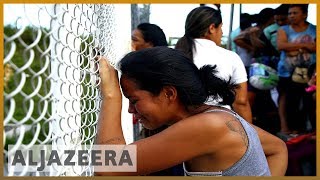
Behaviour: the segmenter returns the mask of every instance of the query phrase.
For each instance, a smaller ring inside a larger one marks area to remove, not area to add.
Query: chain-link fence
[[[100,106],[98,67],[95,57],[99,54],[106,56],[111,62],[115,63],[126,53],[130,50],[130,33],[131,29],[130,16],[130,5],[96,4],[56,4],[36,5],[4,4],[4,120],[3,124],[4,148],[4,176],[25,175],[76,176],[81,175],[88,176],[92,175],[94,171],[90,165],[85,167],[65,167],[45,173],[31,173],[23,169],[18,172],[6,166],[9,157],[17,148],[29,149],[34,145],[50,145],[57,146],[61,145],[69,149],[78,148],[91,149],[96,133],[96,127]],[[123,113],[124,118],[124,131],[127,142],[132,141],[132,125],[130,116]],[[8,145],[14,145],[13,148],[8,149]]]

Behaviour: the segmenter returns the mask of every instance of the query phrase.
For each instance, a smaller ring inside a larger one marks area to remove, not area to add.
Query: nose
[[[131,49],[132,51],[136,51],[136,44],[133,42],[131,42]]]
[[[129,102],[128,112],[132,114],[135,113],[136,113],[136,109],[135,109],[134,105],[133,105],[130,103]]]
[[[292,18],[294,15],[294,13],[289,13],[288,16],[288,18]]]

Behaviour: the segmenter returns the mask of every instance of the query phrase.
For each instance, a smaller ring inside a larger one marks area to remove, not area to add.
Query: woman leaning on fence
[[[155,129],[165,124],[170,126],[156,135],[142,139],[131,144],[137,145],[137,172],[96,172],[96,175],[145,175],[182,163],[184,164],[184,171],[186,175],[220,176],[257,176],[284,175],[287,164],[287,151],[284,142],[276,137],[247,122],[236,113],[228,109],[218,106],[207,105],[204,103],[209,96],[220,96],[225,104],[232,104],[235,98],[234,90],[235,86],[214,76],[215,67],[208,65],[198,69],[181,51],[163,47],[155,47],[129,53],[120,61],[119,66],[121,73],[120,84],[118,79],[117,72],[107,61],[104,57],[101,57],[99,71],[101,79],[100,87],[103,97],[98,125],[97,144],[126,144],[121,127],[121,96],[120,85],[124,96],[128,98],[130,103],[128,111],[134,115],[147,129]]]

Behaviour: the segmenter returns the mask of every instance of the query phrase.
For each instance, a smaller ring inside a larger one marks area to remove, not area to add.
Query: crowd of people
[[[103,98],[98,125],[97,144],[125,144],[121,126],[121,88],[124,96],[129,99],[128,112],[133,114],[133,125],[143,124],[142,136],[133,142],[137,147],[137,159],[138,163],[137,172],[119,173],[96,172],[96,175],[176,175],[199,176],[258,176],[313,175],[316,170],[302,171],[301,162],[315,164],[315,141],[316,101],[315,97],[316,85],[316,26],[307,22],[308,4],[282,4],[277,9],[266,8],[256,15],[240,14],[240,27],[230,34],[232,42],[231,51],[221,47],[222,23],[221,10],[203,5],[192,10],[186,18],[184,35],[177,43],[174,49],[168,48],[165,34],[158,25],[147,23],[139,24],[132,34],[132,52],[123,57],[117,66],[121,75],[119,82],[117,71],[103,57],[99,57],[99,70],[101,81],[101,93]],[[269,70],[274,70],[277,76],[276,83],[266,89],[257,87],[250,79],[256,75],[254,69],[258,63],[265,74],[258,80],[265,84],[271,76]],[[278,94],[278,98],[274,102],[271,92]]]
[[[279,80],[273,90],[278,95],[274,103],[272,100],[270,90],[258,89],[249,84],[248,93],[250,104],[252,109],[253,123],[274,134],[275,134],[286,142],[289,150],[289,162],[294,162],[289,164],[287,174],[292,175],[315,174],[315,164],[313,158],[315,158],[315,153],[316,109],[316,102],[313,96],[316,90],[315,86],[316,70],[316,26],[307,22],[308,12],[308,4],[283,4],[275,9],[267,8],[263,9],[259,14],[253,15],[243,14],[241,17],[239,30],[233,32],[232,37],[234,44],[233,49],[241,58],[247,69],[248,78],[254,75],[252,71],[252,64],[257,62],[271,67],[276,70]],[[301,164],[306,160],[313,162],[313,166],[312,172],[302,172]],[[299,138],[304,141],[294,141]]]

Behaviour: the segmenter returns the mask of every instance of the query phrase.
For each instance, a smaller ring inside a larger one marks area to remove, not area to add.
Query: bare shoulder
[[[207,132],[204,131],[214,132],[212,133],[218,134],[219,131],[224,129],[225,127],[225,119],[228,118],[232,119],[232,115],[230,115],[224,112],[208,112],[206,113],[202,113],[195,115],[189,117],[175,124],[175,126],[179,127],[180,128],[184,128],[196,130],[201,130],[203,134]]]
[[[246,147],[248,144],[248,138],[245,130],[239,119],[236,118],[231,111],[227,110],[223,110],[225,111],[214,111],[209,113],[202,113],[200,117],[201,117],[204,128],[205,127],[207,134],[212,136],[216,138],[215,144],[219,144],[219,142],[224,143],[228,143],[229,140],[231,144],[235,142],[233,141],[242,142]],[[226,111],[229,111],[229,113],[227,112]]]
[[[211,153],[215,151],[215,149],[219,147],[219,140],[222,140],[223,138],[230,130],[228,127],[228,120],[232,120],[233,116],[227,113],[221,112],[213,112],[211,113],[202,113],[188,117],[170,126],[166,129],[160,133],[156,134],[153,138],[154,142],[158,142],[162,144],[170,144],[172,145],[177,142],[181,145],[187,145],[189,150],[194,148],[201,153]],[[216,140],[213,142],[212,140]]]
[[[230,130],[238,130],[241,125],[242,128],[241,124],[237,123],[238,122],[233,115],[225,112],[215,111],[214,112],[210,112],[202,113],[189,117],[173,125],[172,129],[179,129],[180,131],[184,131],[190,135],[194,138],[202,136],[201,137],[207,144],[213,141],[211,140],[215,138],[215,142],[211,147],[211,148],[215,149],[215,146],[218,146],[218,141],[230,133]]]

